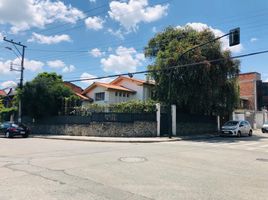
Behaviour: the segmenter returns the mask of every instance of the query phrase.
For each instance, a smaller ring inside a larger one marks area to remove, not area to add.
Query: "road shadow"
[[[268,134],[264,135],[258,134],[254,135],[250,136],[252,137],[246,136],[237,137],[231,136],[220,136],[218,135],[213,137],[203,138],[194,138],[188,140],[197,142],[214,143],[235,143],[243,141],[255,141],[268,140]]]
[[[27,138],[25,138],[21,136],[13,136],[12,138],[8,138],[3,135],[0,135],[0,139],[7,139],[8,141],[8,139],[12,140],[21,139],[28,139],[30,136]]]

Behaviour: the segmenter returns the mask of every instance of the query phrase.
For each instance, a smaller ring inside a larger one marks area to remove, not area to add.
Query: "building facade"
[[[257,72],[250,72],[248,73],[244,73],[239,75],[240,98],[240,108],[250,110],[254,110],[256,111],[261,110],[266,107],[267,109],[268,101],[268,83],[262,82],[261,78],[261,74]]]
[[[154,83],[149,81],[145,81],[127,77],[121,76],[109,83],[105,83],[95,82],[83,91],[82,95],[86,96],[94,101],[93,102],[93,103],[102,104],[111,104],[129,101],[132,100],[140,100],[144,101],[148,100],[152,98],[152,93],[154,85]]]

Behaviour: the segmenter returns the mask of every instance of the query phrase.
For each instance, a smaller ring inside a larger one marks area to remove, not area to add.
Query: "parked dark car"
[[[2,122],[4,123],[0,123],[0,134],[4,134],[6,138],[12,138],[13,136],[20,135],[25,138],[27,138],[28,137],[30,133],[30,129],[23,124],[18,124],[10,122]]]

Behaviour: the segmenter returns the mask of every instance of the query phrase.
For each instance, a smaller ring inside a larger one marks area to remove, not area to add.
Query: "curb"
[[[87,138],[68,138],[53,136],[42,136],[38,135],[40,136],[32,136],[32,138],[46,139],[57,140],[75,141],[90,142],[97,142],[116,143],[154,143],[171,142],[175,142],[185,140],[194,140],[207,139],[217,137],[217,135],[200,137],[191,137],[183,138],[179,137],[172,139],[153,140],[124,140],[112,139],[110,140],[98,138],[99,139],[94,139],[89,137]]]

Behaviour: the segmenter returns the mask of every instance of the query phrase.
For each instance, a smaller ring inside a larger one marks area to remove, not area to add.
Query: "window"
[[[125,95],[127,94],[123,93],[123,97],[127,96]]]
[[[127,92],[127,97],[129,97],[129,94]]]
[[[95,101],[103,101],[105,98],[105,93],[103,92],[99,92],[101,93],[95,93]]]
[[[123,93],[119,92],[119,96],[122,96],[122,94]]]
[[[118,96],[118,92],[115,92],[115,96]]]

